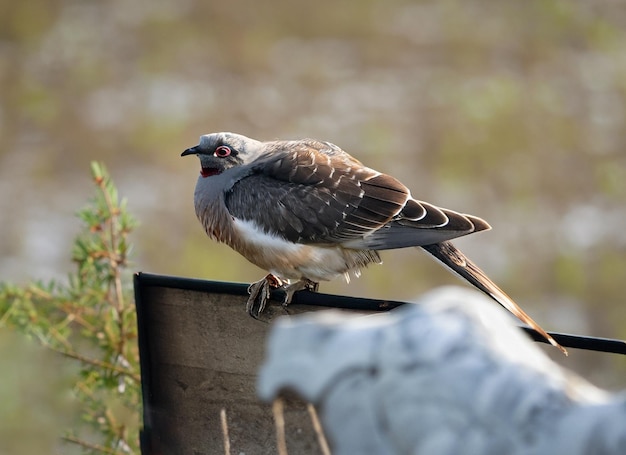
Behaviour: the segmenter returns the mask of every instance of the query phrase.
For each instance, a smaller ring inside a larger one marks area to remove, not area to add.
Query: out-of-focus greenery
[[[194,158],[179,158],[180,151],[196,143],[199,134],[228,129],[261,139],[313,137],[336,143],[371,167],[393,174],[409,186],[416,198],[486,218],[495,229],[459,240],[458,245],[546,329],[598,336],[626,338],[626,315],[622,287],[626,272],[626,10],[620,2],[572,0],[428,0],[264,1],[141,0],[133,1],[30,0],[25,2],[0,0],[0,251],[2,274],[63,271],[62,237],[72,235],[61,213],[84,190],[79,173],[91,159],[105,160],[114,170],[134,212],[143,220],[136,239],[138,268],[151,272],[246,282],[257,280],[263,273],[227,248],[208,241],[193,213],[192,193],[198,170]],[[370,268],[347,286],[339,280],[321,285],[322,291],[391,299],[408,299],[455,279],[415,251],[383,252],[384,266]],[[573,352],[565,363],[598,384],[624,388],[626,365],[619,357]]]
[[[0,396],[7,395],[1,406],[2,425],[0,443],[0,453],[51,453],[61,443],[51,438],[50,429],[65,423],[67,419],[54,419],[51,409],[63,416],[67,414],[67,400],[72,390],[80,408],[81,423],[65,429],[63,440],[68,444],[81,447],[84,453],[128,454],[139,453],[138,438],[140,411],[140,384],[138,358],[136,317],[125,274],[129,249],[127,237],[135,225],[107,172],[100,164],[93,162],[92,174],[98,193],[89,206],[78,212],[85,230],[75,241],[73,255],[78,270],[69,276],[68,284],[35,282],[22,287],[0,282],[0,334],[6,334],[9,328],[15,329],[49,350],[75,362],[77,367],[70,388],[65,374],[66,387],[59,386],[59,375],[56,369],[59,359],[51,359],[43,353],[22,348],[12,354],[10,366],[4,365],[0,379]],[[22,384],[19,380],[22,370],[34,374]],[[9,428],[18,428],[22,430],[11,433]],[[59,453],[68,453],[63,448]]]
[[[72,377],[76,372],[56,355],[15,332],[0,327],[0,424],[0,453],[10,455],[23,455],[60,453],[53,449],[62,447],[59,437],[76,420],[77,412],[76,404],[71,395]]]

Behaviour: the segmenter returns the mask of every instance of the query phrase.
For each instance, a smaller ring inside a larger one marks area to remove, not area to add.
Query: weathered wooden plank
[[[264,357],[265,340],[272,318],[285,313],[279,305],[270,305],[265,322],[249,317],[244,309],[246,296],[229,293],[219,293],[142,283],[140,279],[136,281],[142,363],[142,380],[144,391],[144,433],[142,437],[142,451],[145,455],[160,454],[203,455],[224,453],[223,436],[220,421],[220,409],[226,409],[232,454],[276,453],[276,439],[271,407],[258,401],[255,390],[257,370]],[[287,442],[289,453],[321,453],[304,403],[294,399],[287,401],[285,411]],[[293,304],[288,311],[293,314],[325,308]]]

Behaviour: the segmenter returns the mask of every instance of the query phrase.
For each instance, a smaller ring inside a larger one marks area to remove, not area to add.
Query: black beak
[[[181,155],[181,156],[185,156],[195,154],[197,155],[199,152],[197,149],[197,147],[193,147],[185,150]]]

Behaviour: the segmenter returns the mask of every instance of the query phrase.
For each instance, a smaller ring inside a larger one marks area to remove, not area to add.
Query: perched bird
[[[319,282],[354,273],[371,263],[380,263],[379,250],[412,247],[421,247],[463,278],[491,297],[565,353],[564,349],[460,251],[448,241],[454,238],[489,229],[489,224],[480,218],[448,210],[413,198],[409,189],[395,178],[367,167],[334,144],[313,139],[261,142],[235,133],[221,132],[201,136],[199,144],[184,151],[181,156],[196,155],[200,158],[201,170],[194,196],[196,214],[210,238],[225,243],[256,265],[270,272],[264,279],[250,285],[247,312],[253,316],[262,312],[273,288],[282,287],[286,293],[285,304],[289,303],[296,291],[304,289],[316,290]]]

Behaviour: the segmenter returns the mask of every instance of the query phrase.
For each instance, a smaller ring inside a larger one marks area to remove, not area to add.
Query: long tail
[[[435,244],[420,246],[426,251],[440,261],[450,269],[489,296],[509,311],[524,323],[528,325],[540,334],[551,344],[558,348],[566,355],[568,355],[567,350],[559,344],[508,296],[494,283],[489,279],[483,271],[472,262],[459,250],[451,242],[443,242]]]

